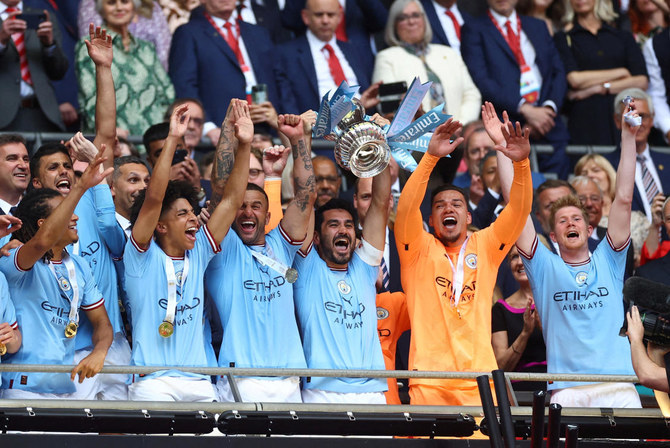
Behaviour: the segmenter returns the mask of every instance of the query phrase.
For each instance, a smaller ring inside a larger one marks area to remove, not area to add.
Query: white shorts
[[[131,377],[127,374],[99,374],[94,377],[85,379],[83,383],[79,383],[78,376],[75,380],[76,391],[73,395],[76,399],[87,400],[128,400],[128,385]],[[121,333],[117,333],[107,354],[104,365],[126,366],[130,364],[131,354],[131,349],[125,336]],[[77,364],[91,353],[92,349],[84,349],[75,352],[74,362]]]
[[[68,394],[40,393],[34,392],[18,389],[2,389],[0,392],[0,398],[5,399],[24,399],[28,400],[39,399],[61,399],[59,400],[68,399],[78,399],[72,396],[75,394]]]
[[[302,402],[300,391],[300,382],[298,377],[289,377],[275,380],[252,378],[235,378],[235,382],[243,402],[267,402],[298,403]],[[235,402],[227,377],[223,376],[218,379],[216,386],[219,401],[224,402]]]
[[[640,396],[632,383],[598,383],[596,384],[578,386],[554,390],[551,396],[551,403],[557,403],[564,407],[625,408],[641,408]]]
[[[160,376],[162,377],[150,378],[141,380],[130,385],[128,389],[129,400],[138,401],[174,401],[197,402],[212,402],[216,401],[216,395],[214,386],[209,380],[192,377],[178,377]]]
[[[386,404],[386,399],[383,392],[353,393],[343,393],[328,391],[317,389],[302,389],[302,398],[304,403],[333,403],[356,404]]]

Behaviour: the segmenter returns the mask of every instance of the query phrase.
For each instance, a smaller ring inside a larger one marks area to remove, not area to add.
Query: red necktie
[[[452,20],[455,31],[456,34],[459,41],[460,41],[461,37],[461,27],[456,17],[452,11],[446,9],[445,14]]]
[[[31,85],[33,84],[29,69],[27,58],[25,45],[24,38],[24,33],[15,33],[11,36],[14,43],[16,49],[19,55],[20,63],[21,78],[28,84]],[[21,11],[18,8],[10,7],[5,10],[9,14]]]
[[[510,20],[507,20],[505,24],[506,28],[507,41],[515,56],[517,60],[520,65],[525,65],[524,57],[521,50],[521,46],[519,36],[515,32],[513,28]]]
[[[327,44],[322,48],[328,52],[328,63],[331,74],[336,85],[339,86],[342,82],[346,80],[343,70],[337,57],[334,50],[330,44]]]
[[[249,66],[247,66],[240,48],[238,39],[235,35],[232,30],[232,25],[229,21],[224,24],[226,31],[224,38],[234,53],[237,59],[241,69],[244,74],[250,70]],[[252,100],[251,95],[247,94],[246,96],[247,102],[251,104]]]
[[[345,11],[344,10],[340,4],[339,6],[341,17],[341,19],[336,29],[336,39],[342,41],[347,42],[348,40],[346,29]]]

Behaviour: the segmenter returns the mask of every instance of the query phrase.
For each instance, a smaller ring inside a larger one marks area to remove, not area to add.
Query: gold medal
[[[6,354],[7,352],[7,348],[5,344],[4,343],[0,343],[0,356],[2,356]]]
[[[167,321],[163,321],[159,326],[158,329],[159,335],[164,338],[167,338],[171,336],[174,332],[174,326],[171,322]]]
[[[286,271],[285,276],[286,280],[290,283],[294,283],[297,279],[298,277],[298,273],[296,269],[294,268],[288,268]]]
[[[72,338],[76,335],[78,327],[77,323],[70,321],[67,325],[65,329],[65,334],[66,338]]]

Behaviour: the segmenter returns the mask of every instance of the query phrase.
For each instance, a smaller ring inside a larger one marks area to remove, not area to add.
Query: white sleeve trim
[[[379,266],[383,257],[383,250],[379,250],[363,239],[361,239],[361,243],[356,250],[356,252],[363,261],[367,264],[371,266]]]

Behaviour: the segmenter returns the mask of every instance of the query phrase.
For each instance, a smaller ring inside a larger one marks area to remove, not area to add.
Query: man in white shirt
[[[11,209],[18,205],[30,181],[30,173],[29,158],[24,139],[20,135],[10,134],[0,135],[0,214],[12,214]]]
[[[472,20],[472,16],[459,8],[457,4],[456,0],[420,0],[426,12],[426,18],[429,22],[433,31],[433,43],[451,46],[453,48],[460,51],[461,30],[466,21]]]
[[[654,126],[661,130],[666,140],[670,142],[670,100],[668,94],[668,88],[670,85],[670,29],[665,29],[660,33],[649,39],[647,41],[643,47],[643,53],[649,77],[648,92],[652,99],[653,107],[656,111],[654,119]]]

